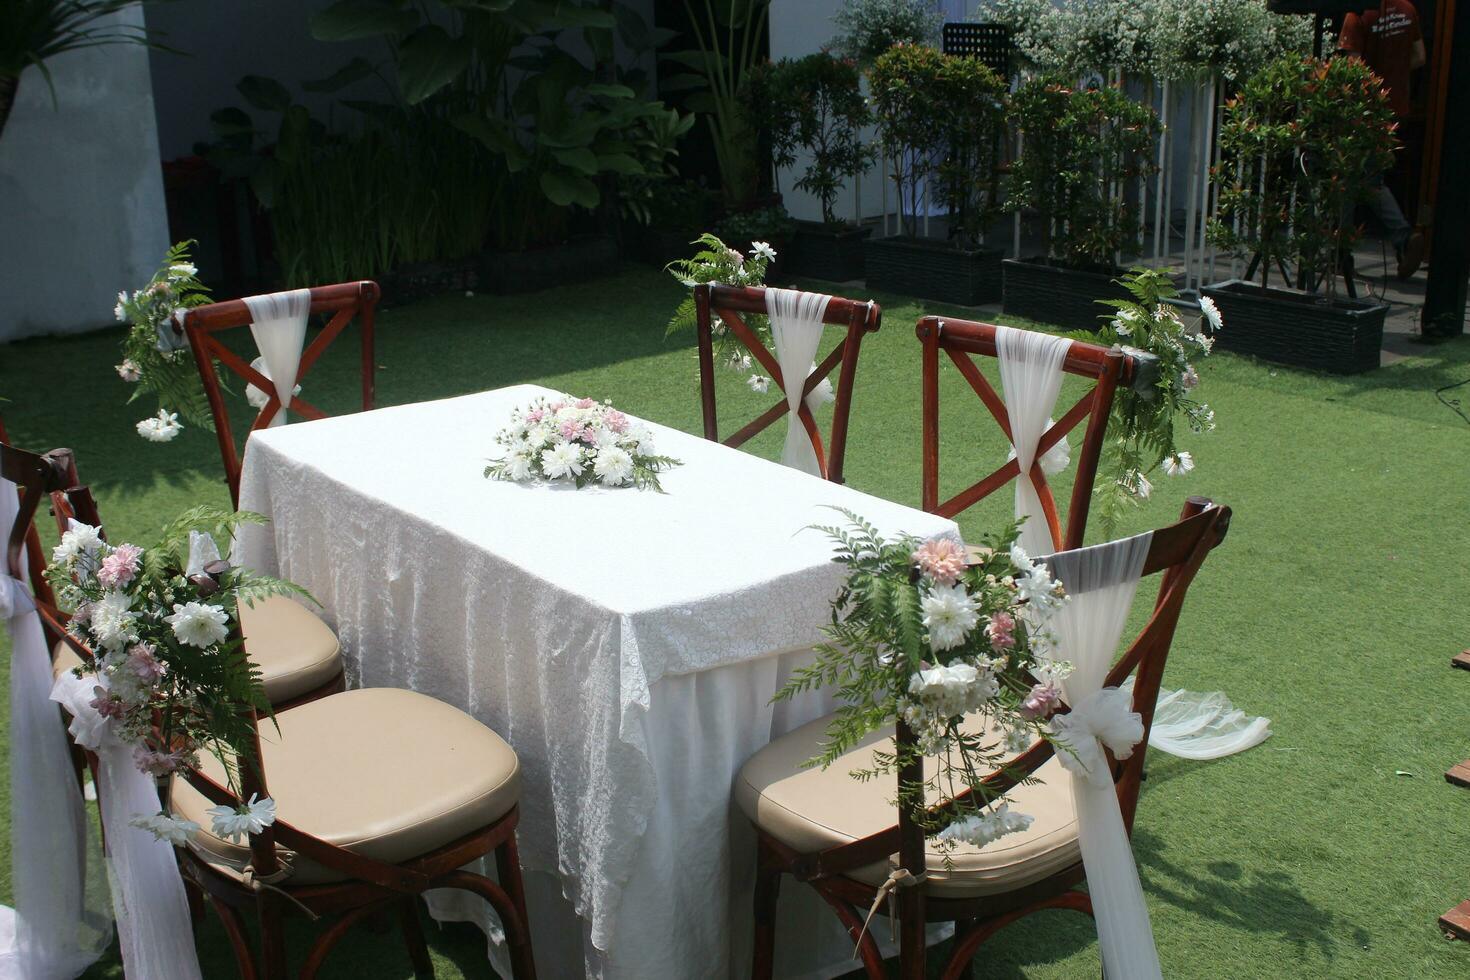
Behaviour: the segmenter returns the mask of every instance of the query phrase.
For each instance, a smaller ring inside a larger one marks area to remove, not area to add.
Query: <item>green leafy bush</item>
[[[839,34],[833,39],[833,47],[842,57],[853,60],[862,65],[869,65],[896,44],[930,45],[939,35],[942,19],[931,0],[844,0],[843,7],[832,17]]]

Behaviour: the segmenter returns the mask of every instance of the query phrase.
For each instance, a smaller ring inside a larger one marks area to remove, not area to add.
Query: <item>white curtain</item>
[[[1272,734],[1269,718],[1248,716],[1236,707],[1223,692],[1200,693],[1186,690],[1160,690],[1149,737],[1149,746],[1175,756],[1200,761],[1216,759],[1243,751],[1261,743]],[[1133,679],[1129,677],[1122,687],[1131,693]]]
[[[98,756],[98,794],[108,848],[108,864],[122,956],[127,976],[155,980],[201,980],[185,892],[172,846],[147,831],[130,825],[132,818],[158,813],[160,804],[153,778],[137,770],[132,757],[134,747],[117,740],[109,723],[91,706],[100,679],[92,673],[79,678],[68,672],[56,681],[50,697],[74,716],[69,729],[75,741]]]
[[[1041,438],[1051,425],[1051,414],[1060,392],[1063,374],[1062,367],[1071,345],[1069,340],[1051,335],[1001,326],[996,328],[995,339],[1004,397],[1011,428],[1013,450],[1020,469],[1015,492],[1015,515],[1026,518],[1020,533],[1020,544],[1030,555],[1051,553],[1055,548],[1038,493],[1029,476]],[[1047,454],[1049,467],[1064,468],[1069,451],[1059,449],[1064,441]]]
[[[271,380],[282,405],[270,422],[271,427],[286,424],[288,406],[293,390],[298,390],[296,383],[310,308],[310,292],[307,288],[283,292],[247,297],[243,300],[252,314],[251,332]]]
[[[797,413],[806,379],[815,368],[815,359],[824,327],[823,318],[832,296],[787,289],[766,288],[766,303],[777,360],[781,370],[789,410],[787,432],[781,459],[782,464],[822,477],[821,468],[809,436]],[[813,412],[830,393],[830,386],[816,388],[807,399],[807,407]]]
[[[1058,759],[1068,771],[1079,824],[1079,842],[1093,904],[1105,976],[1127,980],[1148,980],[1162,977],[1147,909],[1112,777],[1101,749],[1105,745],[1119,758],[1127,758],[1144,735],[1141,717],[1131,710],[1131,697],[1118,689],[1101,687],[1116,654],[1153,536],[1151,532],[1097,546],[1057,554],[1048,559],[1055,577],[1063,583],[1071,599],[1049,621],[1056,640],[1050,656],[1073,664],[1073,670],[1060,684],[1072,712],[1055,718],[1052,727],[1069,748],[1058,747]]]
[[[15,908],[0,907],[0,980],[72,980],[98,959],[110,943],[112,931],[106,882],[95,828],[89,824],[58,711],[50,701],[51,664],[39,616],[27,586],[0,569],[0,620],[4,620],[12,645],[10,676],[10,759],[12,884]],[[18,515],[17,485],[0,477],[0,555]]]

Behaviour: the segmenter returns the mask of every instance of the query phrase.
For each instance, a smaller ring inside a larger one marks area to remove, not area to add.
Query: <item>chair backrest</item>
[[[841,484],[854,379],[862,337],[879,329],[882,309],[874,302],[830,297],[821,313],[822,323],[846,327],[844,337],[813,369],[801,384],[798,418],[812,446],[822,477]],[[705,438],[719,442],[714,386],[715,372],[713,345],[716,316],[770,377],[785,396],[794,382],[785,378],[776,355],[765,346],[744,319],[749,315],[767,315],[769,289],[756,287],[732,287],[716,284],[701,284],[694,287],[704,429]],[[836,386],[830,440],[825,446],[806,399],[840,362],[841,368]],[[783,397],[778,403],[723,441],[726,446],[737,447],[790,412],[788,397]]]
[[[1150,619],[1108,672],[1102,686],[1113,688],[1135,673],[1132,707],[1143,719],[1144,736],[1127,760],[1119,763],[1108,755],[1125,825],[1131,830],[1141,783],[1148,738],[1163,671],[1188,588],[1209,552],[1225,539],[1232,512],[1203,498],[1189,498],[1178,522],[1151,532],[1140,576],[1161,575],[1159,593]],[[926,866],[924,832],[902,807],[895,824],[872,835],[804,858],[801,871],[808,875],[836,874],[886,859],[897,851],[901,865],[917,876]],[[1051,742],[1039,741],[983,781],[995,793],[1007,792],[1056,754]],[[900,799],[913,792],[923,802],[922,760],[899,771]],[[1137,538],[1127,538],[1086,549],[1065,551],[1049,559],[1056,570],[1067,557],[1135,546]],[[896,727],[896,741],[913,748],[917,737],[900,721]],[[1071,710],[1063,704],[1057,713]],[[967,790],[959,798],[970,798]]]
[[[1068,345],[1059,366],[1062,372],[1094,379],[1096,384],[1042,434],[1027,476],[1037,495],[1053,550],[1078,548],[1082,544],[1092,491],[1116,388],[1134,384],[1148,373],[1150,362],[1145,358],[1081,341],[1055,339],[1056,343]],[[956,494],[941,502],[939,490],[939,376],[940,350],[947,354],[999,425],[1007,440],[1014,442],[1012,423],[1006,400],[991,385],[972,358],[977,355],[999,359],[997,332],[1015,328],[927,315],[918,321],[916,332],[923,345],[922,388],[922,508],[950,518],[1021,476],[1016,457]],[[1043,466],[1043,457],[1086,417],[1088,423],[1080,451],[1074,454],[1077,471],[1064,529]],[[1051,342],[1050,335],[1031,334]]]
[[[46,562],[35,520],[41,502],[49,496],[54,500],[65,497],[67,491],[76,487],[76,470],[71,449],[55,449],[41,455],[19,449],[7,443],[4,431],[0,428],[0,475],[16,484],[19,495],[19,510],[5,545],[5,572],[20,581],[29,579],[48,648],[53,651],[57,643],[66,642],[85,658],[90,659],[91,653],[65,630],[70,617],[57,606],[55,595],[44,575]],[[58,515],[58,522],[65,528],[65,518]]]
[[[189,339],[211,411],[232,501],[237,507],[241,464],[216,368],[216,362],[267,397],[250,426],[250,432],[266,427],[287,409],[309,420],[327,417],[323,411],[298,395],[290,394],[285,405],[277,390],[292,392],[326,349],[355,317],[359,322],[361,345],[362,408],[369,411],[374,405],[374,310],[381,293],[377,284],[368,280],[313,288],[300,292],[309,293],[309,315],[331,315],[325,326],[299,354],[293,382],[277,384],[219,340],[220,332],[249,327],[257,322],[250,303],[259,303],[264,297],[230,300],[197,307],[182,313],[184,329]],[[271,296],[287,299],[291,292]]]

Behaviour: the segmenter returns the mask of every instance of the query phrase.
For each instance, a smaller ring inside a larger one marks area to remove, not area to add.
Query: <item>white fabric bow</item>
[[[269,424],[275,426],[285,424],[287,417],[287,407],[294,392],[300,389],[295,384],[298,375],[311,299],[309,289],[298,290],[247,297],[243,299],[252,316],[251,331],[264,364],[270,370],[263,372],[272,382],[281,405]],[[263,400],[257,407],[265,407]]]
[[[252,383],[246,385],[245,396],[248,403],[257,410],[264,408],[270,399],[270,395]],[[268,380],[274,380],[269,367],[266,363],[264,357],[257,357],[250,363],[250,367],[260,373]],[[302,387],[298,384],[292,389],[292,397],[299,394]]]
[[[1101,689],[1086,697],[1067,714],[1055,716],[1051,722],[1052,734],[1066,745],[1058,754],[1059,761],[1069,772],[1086,779],[1094,786],[1111,787],[1112,776],[1103,750],[1105,746],[1119,760],[1130,758],[1134,748],[1145,736],[1141,715],[1132,710],[1131,694],[1115,687]]]
[[[798,414],[806,379],[815,369],[815,357],[824,327],[824,316],[831,296],[785,289],[767,288],[766,303],[776,355],[781,371],[789,410],[787,431],[781,463],[816,476],[822,476],[815,449]],[[805,400],[808,410],[814,410],[831,397],[831,384],[824,379]]]
[[[1070,463],[1070,444],[1065,436],[1038,458],[1042,472],[1048,476],[1056,475],[1066,470]],[[1042,437],[1054,426],[1054,420],[1048,417]],[[1016,451],[1014,447],[1008,453],[1007,462],[1017,458]]]

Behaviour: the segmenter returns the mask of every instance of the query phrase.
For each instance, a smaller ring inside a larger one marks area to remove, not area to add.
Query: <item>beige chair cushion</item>
[[[802,853],[811,853],[866,837],[897,823],[895,776],[860,782],[849,775],[852,770],[874,767],[874,750],[894,751],[892,733],[874,732],[826,769],[801,767],[803,762],[819,754],[830,717],[807,724],[771,743],[748,760],[736,779],[735,794],[739,806],[756,825],[782,843]],[[946,870],[944,856],[931,848],[927,856],[931,894],[943,897],[974,897],[1010,891],[1060,872],[1080,860],[1076,820],[1067,774],[1053,758],[1036,771],[1041,783],[1016,787],[1010,796],[1012,809],[1035,817],[1028,831],[1009,835],[982,848],[961,844],[949,855],[953,870]],[[849,877],[879,886],[890,873],[886,861],[853,871]]]
[[[331,681],[343,670],[339,642],[332,630],[307,608],[289,597],[273,596],[240,609],[241,627],[249,656],[261,671],[267,699],[274,704],[280,704],[305,694]],[[53,674],[58,677],[64,672],[81,665],[81,658],[62,640],[53,651]]]
[[[495,822],[517,804],[520,789],[518,760],[513,750],[494,732],[455,707],[411,691],[384,688],[347,691],[289,709],[276,716],[280,731],[264,719],[260,726],[267,783],[280,820],[344,848],[384,862],[397,863],[416,858]],[[201,825],[191,845],[206,860],[226,869],[243,867],[249,860],[248,839],[236,843],[212,835],[208,809],[214,805],[184,780],[176,778],[173,793],[174,812]],[[342,880],[345,875],[303,859],[295,859],[291,882],[303,884]],[[225,785],[223,767],[212,755],[202,754],[202,772]]]

